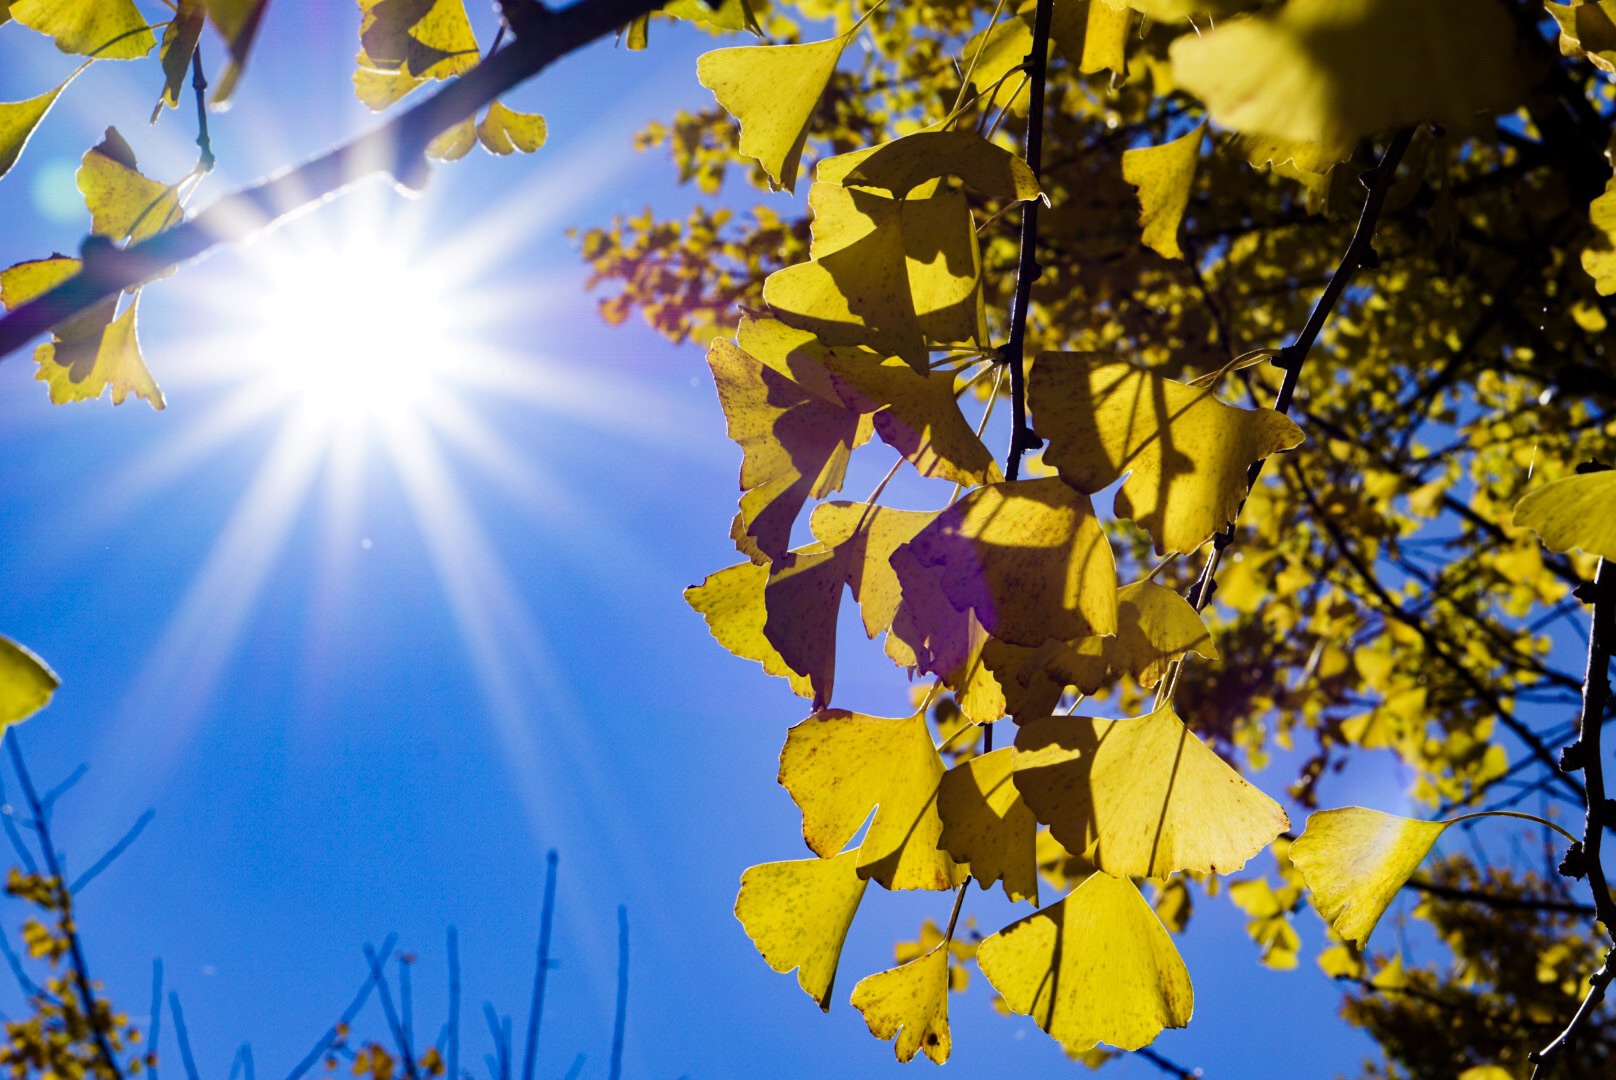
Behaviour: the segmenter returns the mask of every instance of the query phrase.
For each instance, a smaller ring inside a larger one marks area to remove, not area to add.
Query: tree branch
[[[1012,426],[1005,473],[1007,481],[1017,480],[1023,454],[1042,445],[1026,422],[1025,381],[1025,337],[1032,283],[1043,273],[1036,257],[1039,199],[1032,199],[1022,205],[1020,249],[1009,336],[1005,345],[998,351],[997,360],[1009,367],[1012,402]],[[1054,0],[1038,0],[1034,22],[1032,47],[1029,57],[1030,97],[1025,156],[1029,169],[1041,180],[1041,156],[1047,58]]]
[[[647,13],[659,9],[666,0],[585,0],[542,17],[544,33],[522,37],[437,93],[373,131],[309,161],[221,199],[189,221],[123,250],[100,244],[88,250],[80,273],[0,319],[0,359],[40,334],[118,293],[147,281],[174,266],[206,254],[220,244],[240,242],[330,198],[363,179],[386,173],[407,188],[420,188],[426,179],[425,149],[432,139],[517,85],[538,74],[555,61]]]

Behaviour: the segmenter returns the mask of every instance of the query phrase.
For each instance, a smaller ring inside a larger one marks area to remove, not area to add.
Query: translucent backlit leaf
[[[1289,918],[1289,908],[1283,904],[1266,881],[1260,878],[1232,883],[1229,888],[1230,900],[1251,918],[1246,931],[1262,949],[1260,959],[1263,964],[1277,970],[1290,970],[1296,968],[1301,941]]]
[[[138,303],[133,303],[120,315],[110,320],[98,334],[94,332],[96,321],[114,311],[115,299],[91,310],[84,336],[76,336],[70,323],[57,328],[58,339],[36,347],[35,358],[39,368],[35,378],[48,384],[52,401],[57,404],[97,399],[110,388],[113,405],[122,404],[131,393],[146,400],[157,411],[166,407],[163,394],[147,368],[138,344],[136,325]]]
[[[716,50],[700,56],[697,66],[698,80],[713,92],[717,102],[740,123],[740,153],[757,159],[776,189],[793,190],[809,123],[850,36],[846,35],[823,41],[796,45],[748,46]]]
[[[1142,243],[1166,258],[1184,258],[1178,239],[1179,228],[1194,185],[1201,146],[1205,133],[1204,121],[1189,132],[1164,144],[1127,150],[1122,155],[1123,178],[1137,189],[1141,208],[1140,224],[1143,230]]]
[[[814,536],[827,547],[846,551],[847,582],[860,606],[862,620],[867,636],[872,639],[889,627],[901,601],[901,590],[897,575],[890,562],[893,551],[911,539],[937,516],[933,511],[907,511],[866,504],[834,502],[820,505],[812,514],[810,526]]]
[[[202,0],[180,0],[173,19],[164,31],[160,51],[160,60],[165,79],[163,92],[151,115],[154,123],[164,106],[171,108],[177,107],[205,19]]]
[[[733,912],[769,966],[782,973],[797,969],[799,985],[828,1012],[834,981],[844,940],[869,882],[857,872],[857,852],[849,852],[832,858],[762,864],[749,868],[743,875]]]
[[[1116,515],[1132,519],[1151,533],[1158,553],[1192,551],[1232,521],[1247,490],[1247,470],[1256,460],[1301,444],[1304,434],[1289,419],[1270,409],[1238,409],[1218,402],[1209,388],[1197,388],[1162,378],[1103,353],[1044,353],[1035,359],[1029,375],[1028,398],[1037,432],[1050,441],[1042,459],[1079,491],[1097,492],[1129,473],[1114,499]]]
[[[11,103],[0,103],[0,176],[9,171],[18,159],[32,134],[68,83],[64,81],[61,85],[46,93],[24,101]]]
[[[797,550],[790,562],[778,561],[771,566],[765,592],[765,636],[788,667],[803,674],[812,687],[813,708],[822,709],[830,700],[835,676],[837,623],[843,588],[849,574],[850,548],[841,548],[828,551]]]
[[[0,728],[25,720],[48,704],[60,682],[55,673],[38,657],[29,650],[5,637],[0,635]]]
[[[792,728],[782,753],[779,779],[803,813],[803,836],[814,853],[827,858],[841,850],[875,809],[875,816],[858,851],[858,873],[890,889],[950,889],[960,884],[968,870],[937,848],[942,825],[936,809],[937,786],[945,771],[922,715],[901,719],[885,719],[834,709],[820,711]]]
[[[1126,48],[1128,37],[1136,21],[1127,8],[1096,0],[1092,0],[1088,5],[1088,12],[1079,65],[1080,72],[1091,74],[1109,70],[1120,76],[1127,75]]]
[[[116,242],[128,239],[135,243],[152,236],[184,219],[177,188],[151,180],[140,173],[132,150],[116,129],[109,127],[102,142],[87,152],[77,173],[77,185],[92,216],[92,232]]]
[[[1131,881],[1095,873],[1062,900],[1003,929],[979,944],[976,958],[981,969],[1012,1011],[1029,1015],[1071,1054],[1078,1054],[1102,1042],[1132,1051],[1151,1043],[1164,1028],[1186,1027],[1193,1011],[1193,991],[1187,971],[1171,939],[1154,911]]]
[[[360,31],[361,44],[370,66],[383,71],[399,71],[418,80],[431,78],[440,79],[469,70],[478,61],[478,46],[462,0],[359,0],[362,17]]]
[[[156,44],[156,40],[133,0],[14,0],[10,8],[11,18],[20,24],[52,37],[58,49],[63,52],[94,57],[98,59],[133,59],[145,56]]]
[[[60,255],[54,255],[47,259],[24,261],[0,271],[0,302],[9,310],[14,310],[22,304],[46,292],[77,274],[81,266],[81,260]]]
[[[947,771],[940,784],[937,807],[943,824],[940,845],[959,862],[970,864],[971,874],[985,888],[1002,879],[1005,893],[1012,900],[1026,900],[1037,904],[1036,820],[1013,783],[1012,750],[1008,747],[964,761]]]
[[[1616,74],[1616,0],[1574,0],[1570,7],[1556,2],[1545,3],[1545,8],[1558,22],[1560,30],[1559,48],[1563,55],[1585,57],[1598,68],[1608,73]]]
[[[1382,914],[1450,822],[1409,819],[1360,807],[1349,807],[1310,814],[1305,830],[1291,845],[1290,858],[1305,881],[1316,909],[1343,939],[1363,948]]]
[[[919,474],[973,487],[1003,480],[993,456],[961,412],[955,390],[955,377],[949,373],[919,374],[900,358],[831,357],[826,364],[849,407],[872,413],[875,432],[914,465]]]
[[[946,1062],[952,1049],[948,1022],[949,966],[950,952],[945,944],[939,944],[920,957],[897,968],[866,977],[854,987],[851,1004],[860,1010],[872,1034],[881,1040],[896,1038],[895,1052],[899,1061],[908,1062],[921,1050],[938,1065]]]
[[[1242,777],[1186,727],[1169,705],[1139,719],[1112,720],[1062,716],[1026,721],[1015,742],[1015,783],[1033,812],[1068,850],[1084,855],[1109,874],[1159,878],[1179,870],[1225,874],[1238,869],[1290,825],[1281,806]]]
[[[895,198],[903,198],[922,183],[952,175],[982,194],[1021,202],[1039,197],[1042,193],[1036,176],[1021,158],[972,131],[960,131],[923,131],[884,144],[862,160],[839,181],[845,186],[864,186],[886,191]]]
[[[1575,548],[1606,558],[1616,559],[1616,469],[1565,477],[1530,492],[1517,503],[1514,510],[1514,524],[1535,530],[1549,550],[1563,552]]]
[[[707,352],[730,436],[743,450],[740,511],[732,536],[740,551],[760,563],[783,558],[789,550],[791,528],[801,508],[809,498],[822,498],[841,487],[848,459],[859,431],[859,413],[810,392],[779,368],[767,365],[727,340],[717,339]]]
[[[1472,125],[1479,116],[1511,107],[1525,86],[1512,18],[1502,5],[1462,0],[1293,0],[1249,18],[1220,20],[1213,29],[1177,37],[1169,51],[1179,84],[1203,99],[1217,124],[1239,131],[1335,145],[1423,120],[1457,126]]]
[[[1125,671],[1146,688],[1154,687],[1174,660],[1192,651],[1207,659],[1218,659],[1218,653],[1204,622],[1193,606],[1176,591],[1147,581],[1130,584],[1118,592],[1119,615],[1117,635],[1105,641],[1107,659],[1112,670]]]
[[[547,138],[547,125],[543,115],[522,113],[510,109],[498,101],[494,101],[477,127],[478,138],[487,150],[497,155],[508,155],[514,152],[531,153],[543,146]]]
[[[212,99],[214,106],[224,106],[232,97],[256,38],[268,0],[203,0],[209,20],[224,40],[228,51],[229,63],[214,85]]]
[[[685,589],[684,596],[690,606],[703,616],[713,637],[734,655],[761,663],[767,674],[788,679],[794,692],[803,697],[813,696],[812,681],[791,669],[765,635],[765,591],[770,568],[749,561],[712,573],[701,584]]]
[[[983,627],[995,637],[1013,644],[1036,646],[1049,639],[1068,639],[1115,632],[1117,619],[1115,565],[1109,543],[1092,512],[1089,499],[1054,477],[989,485],[973,491],[947,509],[905,548],[920,567],[936,569],[940,588],[957,610],[974,609]]]
[[[469,117],[444,130],[432,139],[427,145],[424,152],[428,158],[441,161],[453,161],[464,157],[478,142],[478,127],[473,117]]]

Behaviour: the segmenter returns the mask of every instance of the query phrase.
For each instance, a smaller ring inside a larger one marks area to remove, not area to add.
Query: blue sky
[[[507,100],[548,116],[552,142],[530,160],[495,160],[481,152],[436,170],[425,196],[409,201],[376,182],[243,249],[220,253],[151,289],[141,306],[142,343],[170,406],[158,414],[139,402],[51,407],[25,353],[0,362],[0,631],[39,651],[64,678],[56,703],[21,732],[36,775],[49,784],[83,761],[91,771],[62,803],[57,826],[70,866],[84,868],[150,806],[158,817],[136,846],[83,894],[81,921],[93,969],[128,1012],[143,1017],[154,957],[182,996],[203,1075],[223,1074],[237,1045],[250,1040],[261,1076],[283,1075],[340,1011],[365,974],[359,947],[394,931],[415,956],[417,1029],[433,1035],[444,1014],[444,930],[458,926],[466,981],[466,1065],[478,1067],[488,1043],[477,1012],[487,999],[523,1026],[547,849],[561,852],[555,955],[538,1075],[559,1077],[584,1052],[587,1076],[605,1076],[613,1008],[617,904],[628,905],[633,939],[626,1074],[633,1077],[881,1076],[902,1070],[845,1001],[859,976],[891,965],[890,943],[948,915],[948,897],[872,894],[854,925],[830,1016],[759,959],[730,913],[739,873],[751,863],[804,856],[794,807],[773,781],[779,747],[802,701],[710,640],[680,590],[737,559],[726,537],[739,467],[698,349],[675,349],[640,327],[605,328],[582,287],[585,271],[563,229],[650,207],[676,215],[692,201],[664,159],[631,151],[636,125],[710,100],[693,75],[703,39],[657,25],[647,54],[596,46]],[[379,236],[441,280],[463,316],[432,422],[331,433],[264,389],[262,304],[277,266]],[[1164,1035],[1157,1049],[1214,1077],[1352,1072],[1369,1046],[1334,1020],[1337,992],[1309,961],[1291,975],[1265,972],[1227,904],[1204,902],[1182,946],[1199,994],[1193,1027]],[[277,0],[235,109],[212,120],[220,166],[193,205],[359,132],[374,122],[349,91],[358,12],[337,0]],[[109,122],[129,138],[149,176],[177,177],[195,157],[189,108],[145,123],[160,78],[149,62],[97,65],[67,91],[0,191],[2,264],[75,249],[88,220],[61,186]],[[1028,1020],[997,1015],[979,975],[952,1007],[955,1075],[990,1076],[1074,1067]],[[0,100],[20,100],[56,84],[74,63],[14,24],[0,29]],[[848,641],[838,695],[866,712],[903,711],[906,686],[878,652]],[[974,889],[968,906],[989,933],[1015,914]],[[1158,1076],[1143,1060],[1108,1066],[1111,1076]]]

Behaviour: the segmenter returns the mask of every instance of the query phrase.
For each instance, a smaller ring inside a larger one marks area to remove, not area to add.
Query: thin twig
[[[112,864],[120,855],[130,847],[155,817],[155,809],[149,809],[141,815],[130,829],[98,860],[76,878],[70,887],[70,891],[76,896],[89,883]]]
[[[182,1062],[189,1080],[200,1080],[189,1040],[182,1007],[177,992],[170,992],[168,1000],[174,1020],[176,1036],[181,1052]]]
[[[375,983],[374,973],[369,973],[366,977],[354,997],[337,1022],[324,1033],[311,1050],[289,1073],[286,1080],[297,1080],[318,1062],[349,1026],[368,1000]],[[385,963],[392,953],[397,935],[389,934],[377,954],[380,963]]]
[[[629,926],[626,906],[618,906],[619,937],[619,957],[616,1007],[609,1073],[609,1080],[621,1080],[622,1060],[626,1030],[626,1020],[628,996],[629,958]]]
[[[558,855],[555,850],[548,852],[546,879],[540,924],[540,932],[521,1080],[533,1080],[544,1000],[545,984],[550,963],[549,954],[552,928]]]
[[[196,141],[200,151],[197,167],[203,173],[211,172],[217,162],[211,146],[205,100],[205,94],[208,84],[204,75],[200,53],[199,42],[192,52],[192,83],[195,99],[197,114],[198,135]]]
[[[1008,339],[996,358],[1010,369],[1012,415],[1010,440],[1005,471],[1006,481],[1017,480],[1023,453],[1043,445],[1027,424],[1025,386],[1025,336],[1033,282],[1043,273],[1036,252],[1040,199],[1034,198],[1022,204],[1020,248],[1014,297]],[[1038,0],[1035,14],[1031,52],[1028,58],[1031,87],[1025,150],[1026,162],[1035,178],[1041,176],[1041,153],[1047,57],[1054,0]]]
[[[150,1063],[147,1070],[152,1080],[158,1080],[160,1055],[159,1051],[163,1000],[162,991],[164,970],[161,958],[154,960],[150,1014],[150,1024],[147,1036],[147,1051]]]
[[[447,931],[447,948],[449,971],[449,1014],[447,1024],[447,1080],[460,1080],[459,1073],[461,986],[457,928],[450,926]]]
[[[408,1052],[408,1047],[401,1022],[393,1004],[391,992],[385,974],[384,963],[373,948],[367,944],[364,948],[364,954],[371,968],[372,978],[376,985],[387,1023],[401,1057],[408,1080],[418,1080],[416,1067]]]
[[[5,737],[6,746],[40,839],[41,854],[48,874],[57,882],[60,905],[60,924],[68,942],[71,963],[97,1050],[115,1080],[122,1080],[123,1073],[108,1038],[107,1029],[111,1009],[103,1010],[95,995],[73,913],[72,891],[64,886],[64,875],[50,832],[43,807],[23,758],[15,729],[7,729]]]

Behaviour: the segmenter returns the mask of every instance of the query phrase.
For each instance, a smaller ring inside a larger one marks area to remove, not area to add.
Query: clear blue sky
[[[948,913],[948,897],[871,894],[852,931],[830,1016],[759,959],[730,912],[740,871],[754,862],[804,857],[795,810],[773,778],[784,731],[804,713],[800,698],[711,642],[680,590],[737,559],[726,537],[738,469],[699,350],[676,350],[636,325],[612,330],[599,322],[566,228],[649,207],[680,214],[692,201],[663,157],[631,151],[636,125],[709,100],[693,75],[702,39],[658,25],[648,54],[596,47],[508,99],[549,116],[551,144],[529,160],[496,160],[476,149],[411,202],[376,183],[244,249],[219,254],[152,289],[141,305],[141,339],[170,406],[50,405],[25,353],[0,362],[0,630],[45,656],[65,682],[53,706],[22,731],[35,772],[48,784],[84,761],[90,774],[62,803],[57,826],[71,866],[86,867],[149,806],[158,818],[137,845],[83,895],[81,921],[93,969],[124,1009],[143,1017],[155,956],[182,997],[203,1074],[222,1075],[239,1042],[251,1041],[261,1077],[282,1076],[339,1012],[365,974],[359,947],[396,929],[415,964],[417,1029],[431,1037],[443,1019],[445,927],[459,926],[466,985],[465,1063],[481,1073],[483,1000],[524,1021],[547,849],[561,852],[556,952],[538,1074],[558,1078],[581,1051],[589,1077],[605,1076],[612,1017],[618,904],[629,906],[633,943],[626,1074],[633,1077],[872,1076],[898,1073],[889,1045],[871,1039],[845,997],[860,975],[891,966],[891,942]],[[457,278],[467,353],[446,378],[442,410],[390,442],[371,427],[339,440],[266,394],[260,363],[264,267],[365,234],[407,246],[421,265]],[[1369,1045],[1334,1020],[1338,993],[1310,962],[1291,975],[1265,972],[1227,904],[1206,902],[1182,944],[1198,990],[1195,1024],[1162,1037],[1158,1049],[1217,1078],[1354,1073]],[[362,130],[373,122],[349,90],[358,11],[340,0],[276,0],[235,109],[213,119],[220,168],[193,205]],[[76,247],[88,220],[62,184],[107,123],[116,123],[153,177],[177,177],[195,157],[190,107],[145,124],[159,76],[149,62],[98,65],[68,90],[0,192],[0,265]],[[952,1007],[955,1076],[1077,1069],[1028,1020],[997,1015],[979,975]],[[14,24],[0,29],[0,100],[20,100],[56,84],[74,63]],[[903,681],[869,648],[845,651],[838,696],[870,713],[903,709]],[[975,889],[970,904],[989,933],[1013,914]],[[1144,1061],[1108,1066],[1112,1076],[1157,1076]],[[0,908],[10,932],[23,915],[14,901]],[[179,1075],[168,1023],[163,1061]]]

